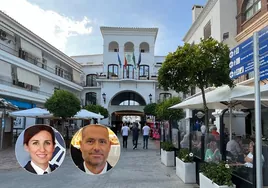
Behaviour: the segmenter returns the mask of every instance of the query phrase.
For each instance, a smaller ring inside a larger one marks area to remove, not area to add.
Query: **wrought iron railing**
[[[41,60],[38,58],[29,53],[26,52],[20,49],[18,50],[11,48],[10,47],[0,43],[0,50],[2,50],[6,52],[24,60],[41,68],[47,71],[65,79],[69,81],[73,82],[77,84],[81,85],[83,84],[75,82],[72,78],[72,73],[69,72],[65,70],[60,67],[63,71],[63,73],[62,74],[58,74],[58,70],[57,72],[55,68],[54,68],[47,66],[46,61],[44,58]]]

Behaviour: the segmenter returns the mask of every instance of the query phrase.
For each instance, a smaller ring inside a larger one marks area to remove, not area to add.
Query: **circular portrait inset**
[[[71,143],[70,149],[72,158],[75,164],[79,169],[88,174],[93,175],[103,174],[107,172],[113,168],[119,160],[120,156],[120,144],[118,139],[114,132],[109,128],[103,125],[97,124],[90,124],[78,130],[73,137]]]
[[[65,158],[66,150],[64,139],[58,131],[52,127],[48,125],[43,125],[39,124],[35,125],[29,127],[23,131],[19,136],[16,143],[15,148],[15,152],[17,160],[22,167],[29,172],[39,175],[48,174],[52,172],[60,166]]]

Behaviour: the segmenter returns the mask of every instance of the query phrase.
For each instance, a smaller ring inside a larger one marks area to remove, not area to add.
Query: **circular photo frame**
[[[37,124],[29,127],[21,132],[16,142],[15,149],[15,154],[18,162],[22,168],[31,173],[38,175],[49,174],[55,170],[61,165],[64,160],[66,153],[66,148],[64,140],[61,134],[54,128],[48,125],[42,124]]]
[[[116,165],[119,160],[120,156],[120,143],[118,138],[114,132],[110,128],[103,125],[97,124],[90,124],[78,130],[73,137],[71,141],[70,150],[71,156],[74,163],[79,169],[87,174],[93,175],[97,175],[104,174],[110,170]]]

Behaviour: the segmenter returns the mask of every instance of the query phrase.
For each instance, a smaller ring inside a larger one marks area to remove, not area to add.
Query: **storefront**
[[[14,105],[15,105],[20,109],[28,109],[36,107],[36,104],[29,102],[22,101],[14,99],[5,98],[5,100],[13,104]]]

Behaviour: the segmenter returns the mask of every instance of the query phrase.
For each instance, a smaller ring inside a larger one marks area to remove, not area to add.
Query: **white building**
[[[208,0],[205,6],[194,5],[192,9],[192,24],[190,28],[183,38],[183,42],[191,44],[198,44],[201,38],[204,39],[211,37],[215,39],[220,42],[227,44],[231,49],[237,45],[235,38],[237,34],[237,23],[236,19],[237,13],[237,2],[232,0]],[[186,109],[186,114],[185,123],[188,128],[190,124],[190,119],[195,116],[196,111],[192,113],[192,110]],[[200,95],[202,91],[198,88],[191,88],[191,95]],[[210,91],[210,87],[205,90]]]
[[[80,94],[83,89],[80,76],[82,72],[82,66],[66,55],[39,37],[4,13],[0,11],[0,97],[5,99],[16,105],[21,109],[31,108],[37,106],[42,108],[47,98],[48,98],[53,94],[55,89],[62,89],[70,91],[80,98]],[[9,118],[6,118],[5,129],[5,135],[9,135],[12,129],[11,128],[12,123]]]
[[[132,116],[140,117],[141,121],[145,120],[143,109],[149,103],[160,102],[173,96],[179,96],[175,91],[165,91],[158,87],[157,78],[157,74],[166,56],[155,56],[154,50],[158,31],[158,28],[135,28],[113,27],[100,27],[103,38],[103,54],[88,55],[69,57],[2,12],[0,13],[0,96],[10,102],[22,109],[37,107],[43,107],[46,100],[53,94],[56,89],[62,89],[67,90],[73,93],[80,99],[83,106],[90,104],[98,104],[103,106],[109,110],[109,117],[101,122],[105,124],[120,124],[124,115],[128,118]],[[12,122],[6,118],[4,131],[8,134],[12,131]]]
[[[92,55],[74,56],[72,58],[81,64],[84,75],[84,89],[81,94],[83,105],[92,104],[100,104],[108,109],[110,116],[103,124],[117,124],[122,120],[122,116],[126,115],[143,116],[143,107],[148,104],[161,101],[166,98],[179,95],[173,91],[164,91],[158,87],[157,80],[157,74],[160,67],[165,58],[164,56],[155,56],[154,49],[158,31],[158,28],[137,28],[115,27],[102,27],[100,28],[103,38],[103,54]],[[118,59],[119,58],[121,62],[121,67]],[[125,57],[127,62],[125,66]],[[134,62],[135,58],[136,65]]]

